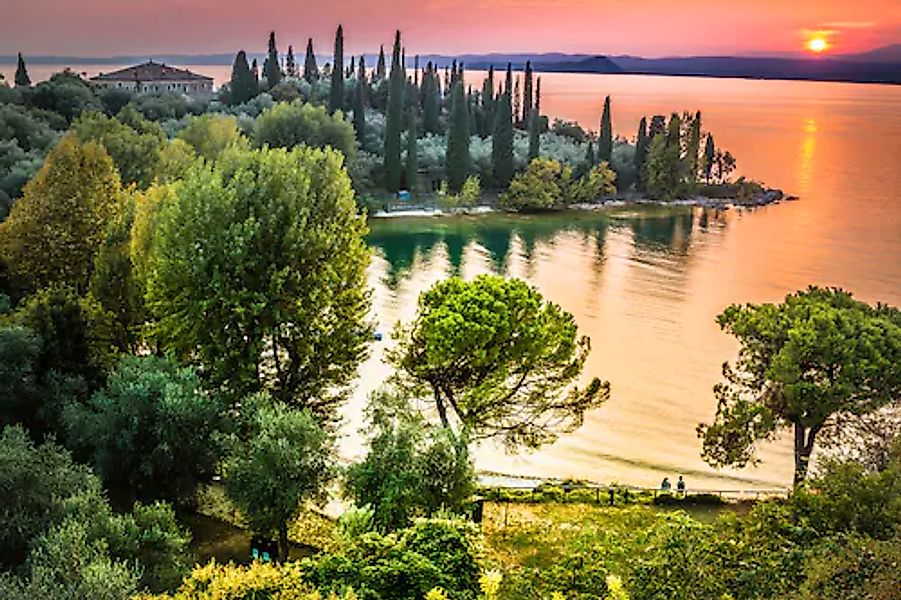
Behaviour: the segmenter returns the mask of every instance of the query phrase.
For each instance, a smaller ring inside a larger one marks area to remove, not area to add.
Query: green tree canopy
[[[613,135],[611,113],[611,100],[609,95],[605,99],[598,140],[597,159],[602,162],[610,162],[612,158],[613,142]]]
[[[115,118],[108,117],[101,113],[93,112],[83,113],[73,124],[72,128],[81,143],[93,141],[102,145],[106,149],[116,166],[123,184],[135,184],[142,189],[148,187],[152,182],[156,171],[160,153],[165,143],[165,136],[159,126],[144,119],[137,111],[126,109],[125,115],[134,118],[136,129]]]
[[[510,183],[509,187],[499,196],[500,206],[507,210],[519,212],[530,212],[563,208],[567,202],[567,197],[572,178],[572,169],[552,159],[544,158],[532,159],[525,171],[516,175]]]
[[[401,159],[401,135],[403,119],[405,84],[405,74],[401,61],[401,42],[400,31],[396,32],[389,85],[384,144],[384,159],[386,186],[389,192],[397,192],[400,188],[403,170]]]
[[[459,192],[470,173],[471,166],[470,149],[470,139],[469,108],[464,91],[463,81],[459,80],[454,84],[451,94],[451,110],[447,141],[447,152],[446,156],[448,183],[451,191],[455,193]]]
[[[397,369],[400,379],[419,393],[431,393],[441,421],[445,426],[461,425],[475,438],[497,438],[511,448],[522,446],[533,448],[554,440],[559,433],[572,431],[581,425],[586,411],[599,406],[609,396],[609,384],[594,377],[584,389],[574,385],[581,373],[591,345],[588,338],[578,336],[574,318],[521,280],[489,276],[480,276],[468,283],[455,278],[440,282],[420,297],[417,317],[412,323],[397,329],[398,347],[390,353],[390,360]]]
[[[303,76],[306,81],[311,84],[318,80],[319,76],[319,72],[313,47],[313,39],[309,37],[306,49],[304,67]]]
[[[233,116],[209,114],[203,115],[190,117],[187,126],[179,132],[178,137],[189,145],[197,155],[209,161],[216,160],[221,153],[232,146],[247,143],[238,128],[237,119]]]
[[[282,73],[280,65],[280,61],[275,38],[275,32],[270,32],[268,43],[268,49],[267,56],[264,62],[263,71],[263,75],[266,80],[267,88],[271,89],[277,86],[280,82],[282,78]]]
[[[251,70],[247,60],[246,53],[242,50],[237,53],[233,64],[229,88],[229,98],[230,104],[235,105],[243,104],[256,96],[258,92],[258,81]]]
[[[365,273],[370,253],[363,239],[365,220],[358,213],[340,152],[301,147],[290,151],[279,149],[235,150],[225,153],[215,165],[196,165],[163,203],[159,214],[151,220],[154,233],[147,262],[147,306],[157,321],[154,332],[164,347],[202,366],[205,375],[215,386],[222,386],[236,398],[265,389],[282,401],[313,409],[321,418],[330,419],[365,350],[370,331],[365,322],[368,300]]]
[[[74,134],[67,134],[51,152],[35,178],[26,186],[23,196],[14,206],[9,216],[0,226],[0,256],[7,264],[16,290],[26,293],[54,284],[69,285],[81,292],[86,291],[90,280],[95,252],[102,242],[107,225],[120,208],[124,198],[114,163],[104,148],[94,142],[80,143]]]
[[[492,165],[495,185],[502,189],[506,189],[510,184],[514,175],[514,155],[513,146],[514,136],[512,118],[512,105],[509,91],[501,95],[494,107],[495,117],[492,139]]]
[[[22,86],[27,87],[31,85],[31,80],[29,76],[25,62],[21,53],[18,53],[17,58],[17,67],[14,78],[14,82],[16,86]]]
[[[743,466],[754,461],[757,442],[773,439],[786,428],[794,431],[795,484],[804,481],[817,437],[825,427],[841,427],[843,416],[866,414],[897,400],[901,391],[901,313],[895,308],[884,306],[871,307],[841,290],[812,287],[807,290],[789,295],[782,304],[730,306],[717,318],[721,328],[737,338],[741,346],[735,365],[726,363],[723,368],[724,381],[714,388],[718,404],[716,418],[712,424],[698,426],[698,432],[704,443],[703,454],[706,461],[715,466]]]
[[[203,391],[198,377],[192,368],[181,368],[166,359],[155,357],[125,357],[110,375],[104,389],[96,393],[84,404],[73,404],[66,411],[70,439],[75,446],[86,450],[107,485],[137,500],[162,500],[191,505],[197,485],[211,479],[219,459],[225,425],[226,404],[215,395]]]
[[[288,559],[288,522],[298,514],[306,501],[323,500],[326,486],[334,476],[332,438],[318,425],[312,413],[292,409],[281,403],[268,404],[263,401],[252,420],[250,438],[245,442],[239,443],[226,462],[223,480],[226,492],[239,508],[252,529],[263,535],[278,533],[279,555],[282,562]]]
[[[336,31],[334,50],[334,58],[332,66],[331,83],[329,101],[329,112],[332,113],[344,109],[344,85],[345,81],[344,64],[344,47],[343,26],[339,25]]]
[[[371,436],[366,459],[348,468],[344,492],[359,506],[369,506],[373,511],[374,523],[381,531],[391,531],[408,526],[415,516],[431,516],[440,510],[462,513],[475,488],[474,472],[465,437],[456,435],[447,428],[430,426],[399,397],[384,391],[372,397],[367,433]]]
[[[355,136],[353,126],[344,120],[343,116],[339,111],[330,116],[324,107],[296,101],[289,104],[281,103],[265,111],[256,121],[254,125],[253,138],[254,144],[258,147],[265,145],[275,148],[293,148],[301,144],[315,148],[330,147],[340,151],[349,159],[353,158],[356,151]]]

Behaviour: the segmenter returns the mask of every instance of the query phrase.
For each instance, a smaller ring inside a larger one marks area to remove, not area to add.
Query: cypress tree
[[[527,61],[525,68],[524,90],[523,109],[523,114],[522,121],[531,125],[531,113],[533,109],[533,73],[531,61]]]
[[[420,66],[420,58],[418,54],[414,56],[414,85],[419,88],[420,82],[420,72],[419,74]]]
[[[512,101],[513,85],[512,63],[508,63],[506,74],[504,93],[511,97]]]
[[[686,159],[688,163],[689,177],[691,183],[695,183],[699,175],[701,164],[700,150],[701,138],[701,114],[699,110],[692,119],[686,149]]]
[[[495,113],[495,120],[492,141],[492,159],[495,184],[499,189],[506,189],[509,185],[514,173],[514,163],[512,109],[510,93],[504,93],[498,100]]]
[[[593,141],[589,141],[587,148],[585,157],[584,162],[584,172],[590,171],[598,162],[596,154],[595,153]]]
[[[513,109],[514,122],[521,123],[520,118],[522,114],[521,87],[521,80],[519,76],[517,76],[515,82],[513,101]]]
[[[319,72],[313,47],[313,39],[309,37],[306,52],[304,66],[304,79],[311,84],[318,80],[319,76]]]
[[[489,66],[489,70],[486,78],[483,83],[481,94],[482,110],[483,115],[482,126],[479,133],[483,137],[488,137],[493,129],[495,105],[494,94],[494,71],[493,66]]]
[[[716,150],[713,135],[708,133],[705,144],[704,157],[703,171],[706,183],[709,183],[716,154]]]
[[[406,186],[408,190],[415,191],[418,180],[418,152],[416,122],[415,113],[410,120],[410,125],[407,133],[406,156],[405,172]]]
[[[345,74],[345,78],[350,78],[355,76],[356,72],[356,57],[352,55],[351,58],[350,63],[347,68]]]
[[[423,77],[423,87],[422,91],[423,101],[423,122],[424,130],[429,133],[436,134],[441,132],[440,117],[441,103],[438,74],[433,65],[430,62],[427,70]]]
[[[598,142],[598,149],[597,156],[598,162],[610,162],[612,157],[613,139],[611,112],[611,100],[609,95],[605,100]]]
[[[18,53],[17,60],[17,67],[14,78],[14,82],[16,86],[20,86],[27,87],[31,85],[31,81],[27,71],[27,68],[25,62],[21,53]]]
[[[288,77],[296,78],[298,73],[295,58],[293,51],[293,46],[289,44],[286,59],[286,73]]]
[[[460,191],[469,174],[470,164],[469,143],[470,139],[469,128],[469,112],[463,88],[463,82],[458,80],[453,88],[451,100],[451,110],[449,128],[447,140],[447,152],[446,157],[448,184],[452,192],[456,193]]]
[[[339,25],[336,32],[334,51],[334,58],[332,72],[329,108],[330,112],[333,113],[338,110],[342,110],[344,105],[344,77],[343,26]]]
[[[654,115],[651,120],[648,131],[649,144],[658,134],[662,134],[666,132],[666,121],[664,115]]]
[[[242,50],[237,53],[234,62],[229,86],[230,96],[229,100],[232,105],[237,105],[246,102],[255,96],[257,92],[256,82],[250,67],[247,61],[246,53]]]
[[[354,95],[353,122],[358,142],[362,145],[364,141],[365,133],[365,86],[366,84],[364,79],[358,79],[356,92]]]
[[[540,106],[541,96],[541,77],[539,76],[536,82],[536,89],[534,107],[535,112],[540,114],[541,110],[540,111],[541,105]]]
[[[400,31],[396,31],[389,84],[388,105],[386,118],[385,153],[384,157],[387,189],[391,192],[396,192],[400,189],[402,172],[401,157],[401,131],[403,116],[405,80],[403,69],[401,65],[401,38]]]
[[[381,45],[375,74],[378,81],[384,80],[386,76],[386,61],[384,49],[384,45]]]
[[[666,137],[667,145],[674,148],[679,148],[681,154],[681,131],[682,119],[678,114],[673,113],[667,126]]]
[[[263,73],[269,89],[275,87],[281,80],[282,76],[274,32],[270,32],[267,57],[264,63]]]
[[[640,121],[636,142],[636,150],[634,158],[634,164],[640,179],[643,172],[650,142],[647,130],[647,119],[644,116]]]
[[[529,117],[529,161],[539,157],[540,152],[540,137],[538,129],[538,124],[539,116],[536,112],[532,111]]]
[[[254,95],[259,92],[259,86],[260,80],[259,69],[257,59],[254,58],[251,64],[251,71],[254,82]]]
[[[359,59],[357,77],[358,86],[357,93],[361,96],[360,100],[365,107],[369,102],[369,84],[367,71],[365,61],[365,56],[361,55]]]

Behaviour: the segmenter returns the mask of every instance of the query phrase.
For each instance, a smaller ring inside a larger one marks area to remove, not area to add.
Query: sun
[[[807,49],[813,52],[818,54],[826,51],[829,47],[827,40],[823,37],[818,36],[810,39],[807,43]]]

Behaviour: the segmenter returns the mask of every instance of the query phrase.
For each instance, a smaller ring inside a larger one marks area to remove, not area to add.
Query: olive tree
[[[841,427],[845,418],[871,413],[897,400],[901,391],[901,312],[889,306],[869,306],[841,290],[811,287],[807,290],[788,295],[782,304],[732,305],[717,318],[721,328],[736,337],[741,345],[736,364],[723,364],[724,380],[713,389],[719,405],[713,424],[701,424],[697,431],[703,442],[703,458],[714,466],[743,466],[755,461],[757,443],[773,439],[785,429],[792,429],[794,441],[794,481],[796,485],[805,480],[810,458],[820,433],[827,427]]]
[[[280,561],[288,559],[288,525],[290,520],[298,515],[305,501],[323,499],[326,486],[334,476],[333,440],[331,436],[319,426],[311,412],[295,410],[281,403],[261,402],[251,420],[248,440],[237,443],[223,469],[224,475],[223,481],[227,495],[240,509],[249,526],[259,534],[277,533]]]
[[[357,214],[353,194],[339,152],[300,147],[293,150],[273,149],[248,150],[235,148],[224,153],[215,164],[195,164],[158,210],[146,263],[146,305],[156,321],[152,330],[163,347],[202,367],[206,378],[239,398],[262,390],[289,404],[312,409],[323,420],[330,419],[354,375],[370,335],[366,317],[369,299],[365,273],[370,255],[364,239],[365,219]]]
[[[573,317],[522,281],[494,276],[480,276],[469,282],[454,278],[442,281],[420,296],[417,317],[410,325],[398,325],[395,337],[400,341],[388,357],[398,371],[399,381],[420,394],[431,394],[440,420],[445,427],[462,426],[474,440],[492,438],[500,440],[510,449],[520,446],[535,448],[581,426],[586,411],[599,406],[609,397],[609,384],[595,377],[584,387],[576,386],[590,349],[590,340],[585,336],[579,336]]]

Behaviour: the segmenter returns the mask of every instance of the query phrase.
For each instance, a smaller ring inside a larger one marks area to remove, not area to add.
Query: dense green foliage
[[[327,485],[333,476],[332,439],[319,425],[311,413],[295,411],[280,403],[271,404],[262,399],[251,420],[249,438],[245,441],[238,440],[224,467],[224,484],[227,494],[240,509],[249,526],[262,535],[278,534],[279,555],[282,562],[288,558],[288,521],[299,513],[302,501],[322,499]]]
[[[107,486],[140,501],[166,500],[177,503],[192,503],[197,485],[210,480],[217,467],[225,424],[225,405],[218,397],[203,390],[198,377],[191,368],[180,368],[168,360],[154,357],[126,357],[109,377],[106,387],[94,394],[88,402],[71,406],[65,415],[74,447],[86,449]]]
[[[474,472],[465,437],[458,437],[446,428],[430,426],[400,399],[387,393],[373,397],[369,425],[366,430],[371,435],[369,452],[364,460],[350,467],[346,475],[345,494],[359,506],[371,506],[375,526],[381,531],[392,531],[408,526],[414,517],[435,515],[439,510],[460,514],[464,512],[474,489]]]
[[[384,156],[385,186],[389,192],[397,192],[400,188],[402,175],[401,152],[401,136],[405,88],[405,75],[403,65],[401,65],[401,43],[400,32],[398,31],[395,38],[388,91],[388,98],[384,144]]]
[[[279,104],[261,114],[255,121],[253,133],[254,144],[258,147],[267,145],[273,148],[292,148],[302,145],[315,148],[323,148],[330,147],[340,151],[349,159],[353,159],[355,152],[355,137],[352,125],[345,121],[342,114],[329,115],[325,108],[299,102],[288,104]]]
[[[843,419],[872,412],[897,400],[901,391],[901,311],[885,306],[871,307],[841,290],[811,287],[807,290],[790,295],[780,304],[730,306],[718,318],[719,325],[738,339],[742,347],[735,365],[724,364],[724,381],[715,387],[718,409],[714,424],[699,426],[698,431],[704,442],[703,456],[710,464],[743,466],[754,460],[756,446],[759,441],[771,439],[784,429],[792,428],[794,438],[795,483],[803,481],[819,434],[827,426],[841,428]]]
[[[157,338],[181,357],[201,365],[207,379],[236,398],[265,389],[284,402],[310,408],[324,419],[330,419],[363,354],[368,331],[364,321],[368,302],[364,274],[370,256],[362,237],[366,225],[358,215],[340,153],[300,147],[291,151],[271,149],[227,152],[215,165],[197,165],[174,191],[173,198],[162,207],[148,261],[147,305],[158,321],[153,329]]]
[[[508,280],[493,276],[480,276],[469,283],[453,278],[440,282],[420,297],[417,317],[411,324],[397,327],[398,347],[389,354],[392,364],[397,368],[402,381],[420,396],[431,395],[441,420],[447,428],[457,423],[475,438],[495,438],[512,448],[517,446],[536,447],[554,440],[560,432],[571,431],[581,425],[585,412],[600,405],[609,396],[609,384],[594,377],[583,389],[574,385],[581,373],[590,348],[588,337],[579,337],[573,316],[543,298],[539,292],[520,280]]]

